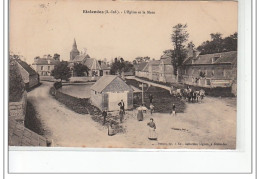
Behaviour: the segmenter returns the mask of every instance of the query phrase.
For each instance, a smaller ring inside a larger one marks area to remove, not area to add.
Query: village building
[[[174,75],[174,68],[172,64],[172,58],[168,57],[166,58],[161,58],[159,66],[159,82],[168,83],[173,83],[177,82],[177,77],[178,76]]]
[[[54,66],[58,64],[59,62],[60,64],[60,60],[59,58],[55,59],[53,57],[49,56],[48,57],[44,57],[42,58],[38,57],[34,58],[34,62],[33,62],[32,66],[37,73],[41,76],[51,76],[51,72],[54,68]]]
[[[91,88],[91,103],[97,107],[101,110],[107,109],[109,111],[119,110],[119,108],[118,103],[122,100],[123,100],[125,105],[125,109],[129,109],[133,108],[133,92],[132,88],[125,83],[121,78],[115,75],[108,75],[101,77]]]
[[[91,58],[86,52],[82,53],[81,54],[77,48],[76,40],[74,38],[74,42],[70,54],[69,66],[72,71],[72,74],[74,77],[75,73],[73,73],[73,66],[78,63],[82,64],[88,67],[89,70],[88,75],[89,76],[93,77],[107,75],[110,73],[110,68],[105,64],[101,64],[103,63],[99,60],[94,59],[96,58]]]
[[[110,75],[110,69],[111,69],[109,65],[105,62],[101,61],[100,64],[101,62],[101,69],[104,76],[106,75]],[[102,75],[101,74],[101,76],[102,76]]]
[[[154,60],[152,61],[151,61],[148,63],[149,67],[148,65],[149,80],[155,81],[159,81],[159,67],[160,61],[158,60]]]
[[[146,66],[148,63],[146,62],[141,62],[143,63],[139,63],[135,65],[135,76],[141,77],[145,77],[146,76],[144,71],[143,70]]]
[[[237,51],[232,51],[228,52],[216,53],[212,54],[198,55],[190,53],[187,59],[183,63],[181,70],[182,83],[186,84],[196,86],[212,88],[217,87],[229,87],[233,86],[235,87],[233,83],[235,83],[237,74],[236,73],[237,55]]]
[[[31,68],[32,67],[25,62],[21,60],[16,60],[20,72],[23,80],[24,81],[26,90],[28,90],[33,87],[38,85],[39,83],[39,76],[37,72]]]

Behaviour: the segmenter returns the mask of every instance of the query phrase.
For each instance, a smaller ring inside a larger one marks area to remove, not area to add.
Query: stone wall
[[[20,101],[16,102],[9,102],[9,106],[8,115],[10,119],[13,119],[17,121],[18,122],[23,124],[25,119],[26,110],[27,102],[27,93],[26,90],[23,94],[22,99]]]
[[[87,77],[71,77],[69,81],[72,82],[83,82],[92,81],[96,81],[102,77],[98,76],[94,76],[96,77],[92,76],[94,77],[89,76]]]

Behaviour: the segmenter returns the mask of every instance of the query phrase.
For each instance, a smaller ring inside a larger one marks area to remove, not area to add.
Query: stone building
[[[200,55],[190,55],[183,63],[181,70],[182,82],[189,85],[212,88],[217,87],[231,87],[235,80],[237,75],[236,72],[234,74],[234,69],[236,69],[237,59],[237,51],[229,51],[231,52],[226,52],[210,54]]]
[[[21,60],[17,60],[18,67],[22,77],[23,81],[24,81],[26,90],[28,90],[33,87],[38,85],[39,83],[39,77],[38,73],[34,70],[25,62]]]
[[[73,70],[74,64],[79,63],[84,65],[88,67],[89,71],[88,76],[94,77],[97,76],[101,76],[110,74],[110,68],[103,62],[94,58],[91,58],[86,52],[82,53],[81,54],[77,48],[76,40],[74,38],[74,42],[70,54],[69,66],[73,72]],[[76,73],[71,73],[74,74]]]
[[[32,66],[37,73],[41,76],[51,76],[51,72],[54,68],[54,66],[58,64],[59,62],[60,64],[60,60],[59,58],[55,59],[53,57],[47,56],[49,57],[42,57],[44,58],[37,57],[35,58],[33,63]]]
[[[97,107],[102,110],[106,109],[109,111],[119,110],[119,108],[118,103],[122,100],[123,100],[125,105],[125,109],[129,109],[133,108],[133,92],[132,88],[125,83],[121,78],[115,75],[108,75],[101,77],[91,88],[91,102]]]

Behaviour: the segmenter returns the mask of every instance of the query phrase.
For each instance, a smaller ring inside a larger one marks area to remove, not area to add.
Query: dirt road
[[[48,93],[51,83],[44,82],[41,86],[28,93],[28,98],[35,107],[47,133],[46,137],[53,139],[56,146],[92,147],[123,147],[130,148],[134,147],[139,148],[193,148],[216,149],[234,149],[236,142],[236,106],[229,101],[235,99],[226,99],[206,97],[202,103],[187,103],[187,107],[185,113],[179,113],[175,116],[170,116],[170,114],[162,114],[157,113],[152,116],[146,113],[144,121],[139,122],[136,118],[136,111],[127,111],[125,117],[123,124],[126,130],[126,133],[113,136],[107,136],[107,128],[102,126],[91,119],[90,115],[84,115],[78,114],[70,110],[51,97]],[[154,118],[157,127],[158,141],[151,141],[147,139],[148,131],[147,122],[149,122],[150,117]]]

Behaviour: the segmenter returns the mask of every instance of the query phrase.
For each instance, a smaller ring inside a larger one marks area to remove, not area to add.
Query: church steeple
[[[75,50],[73,49],[78,50],[77,47],[76,41],[74,37],[74,41],[72,49]]]
[[[78,52],[76,41],[74,37],[74,41],[71,52],[70,53],[70,60],[73,60],[76,56],[80,54],[79,50]]]

